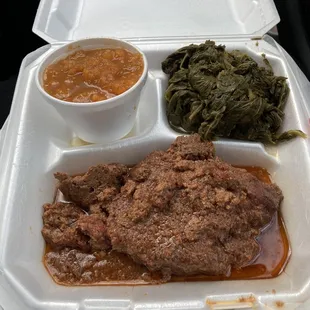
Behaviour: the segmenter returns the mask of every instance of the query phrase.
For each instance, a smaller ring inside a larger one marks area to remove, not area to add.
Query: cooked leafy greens
[[[261,67],[248,55],[239,51],[226,52],[225,46],[217,45],[212,41],[207,41],[203,44],[197,45],[193,44],[182,48],[167,57],[162,64],[162,70],[170,76],[165,96],[167,103],[167,116],[170,124],[175,130],[189,133],[198,132],[206,140],[211,140],[217,137],[222,137],[262,142],[266,144],[274,144],[297,137],[307,137],[301,130],[292,130],[279,134],[277,133],[282,124],[284,117],[284,109],[289,93],[289,88],[284,77],[274,75],[271,66],[263,54],[266,67]]]

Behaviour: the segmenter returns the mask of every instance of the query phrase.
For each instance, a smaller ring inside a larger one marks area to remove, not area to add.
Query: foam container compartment
[[[286,226],[292,252],[288,265],[280,276],[272,279],[260,280],[168,283],[161,285],[139,286],[105,286],[69,287],[57,285],[45,269],[42,262],[45,244],[40,231],[42,227],[42,204],[53,200],[55,188],[54,172],[59,171],[75,174],[86,171],[89,166],[101,163],[118,162],[133,165],[154,150],[166,149],[178,134],[169,127],[165,113],[165,103],[163,95],[168,78],[161,70],[161,60],[177,49],[192,43],[202,43],[205,38],[194,36],[178,37],[177,22],[174,31],[167,30],[169,38],[143,38],[144,30],[140,29],[139,38],[128,39],[146,54],[149,65],[148,79],[142,95],[136,123],[130,135],[116,142],[104,145],[71,145],[76,138],[53,108],[45,102],[36,88],[34,78],[37,67],[43,57],[50,53],[62,43],[56,40],[69,40],[85,35],[85,26],[95,30],[94,25],[83,24],[93,15],[97,3],[97,11],[104,2],[94,1],[61,1],[43,0],[40,6],[35,24],[40,25],[41,37],[49,38],[52,44],[43,47],[25,57],[21,67],[10,116],[2,130],[0,137],[0,299],[0,309],[9,310],[21,309],[74,310],[122,310],[163,309],[167,310],[208,309],[216,310],[225,309],[279,309],[310,309],[310,248],[310,139],[298,139],[273,147],[265,147],[259,143],[255,143],[222,139],[215,142],[217,155],[231,164],[263,166],[270,172],[273,181],[277,183],[283,191],[285,197],[281,210]],[[285,111],[286,115],[283,130],[298,128],[310,135],[309,115],[310,84],[289,55],[268,35],[258,41],[240,37],[219,36],[214,38],[217,44],[225,44],[228,50],[238,49],[247,53],[263,65],[261,54],[265,53],[277,75],[287,76],[291,90]],[[247,7],[245,1],[216,0],[221,5],[228,4],[233,12],[206,12],[209,18],[213,13],[237,19],[241,13],[245,20],[239,29],[251,32],[248,17],[252,11],[239,12],[237,5]],[[271,18],[269,9],[274,6],[271,1],[246,1],[254,4],[254,8],[266,6],[265,26],[278,21],[277,13]],[[72,17],[62,19],[63,6],[71,6]],[[114,6],[120,5],[121,1],[114,1]],[[130,29],[124,34],[130,38]],[[177,1],[166,1],[171,5]],[[228,31],[238,32],[231,27]],[[76,27],[80,22],[84,27]],[[133,1],[142,5],[142,1]],[[254,37],[257,32],[252,29]],[[52,23],[56,17],[58,22]],[[203,2],[194,0],[198,4]]]

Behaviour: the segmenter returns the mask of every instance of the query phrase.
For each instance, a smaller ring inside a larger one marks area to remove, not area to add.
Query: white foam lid
[[[41,0],[32,31],[50,43],[60,41],[69,41],[92,36],[98,36],[141,39],[150,38],[155,39],[188,37],[229,38],[252,38],[261,37],[280,21],[274,2],[270,0],[64,0]]]

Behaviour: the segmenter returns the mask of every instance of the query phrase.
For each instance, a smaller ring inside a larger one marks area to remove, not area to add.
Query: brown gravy
[[[94,275],[91,279],[77,277],[73,275],[62,279],[57,276],[57,271],[54,266],[48,263],[47,258],[48,255],[59,255],[59,252],[53,250],[47,245],[43,259],[46,268],[56,283],[63,285],[133,285],[146,284],[160,280],[161,274],[152,273],[145,267],[137,264],[128,256],[122,253],[112,252],[107,253],[101,252],[88,254],[74,249],[84,263],[86,258],[94,262],[89,264],[85,273],[90,272]],[[258,258],[251,264],[240,269],[232,269],[230,275],[226,276],[209,276],[203,275],[180,277],[182,276],[173,276],[170,282],[191,281],[207,281],[226,280],[249,279],[264,279],[276,277],[281,274],[288,262],[291,251],[284,224],[281,214],[276,214],[270,225],[263,230],[257,241],[261,247],[261,252]],[[267,170],[259,167],[242,167],[262,181],[268,183],[272,183]],[[69,253],[64,253],[62,258],[66,259]]]

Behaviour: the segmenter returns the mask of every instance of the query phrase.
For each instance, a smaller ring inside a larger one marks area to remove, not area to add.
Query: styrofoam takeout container
[[[292,59],[271,37],[262,35],[280,21],[274,5],[271,0],[156,0],[87,0],[42,0],[38,11],[33,30],[51,44],[28,55],[22,63],[10,116],[0,138],[2,145],[0,167],[1,171],[0,204],[0,308],[7,310],[24,309],[87,310],[196,309],[278,309],[278,304],[284,309],[309,309],[310,289],[310,148],[309,139],[297,139],[279,146],[265,148],[262,144],[229,140],[215,141],[217,155],[235,165],[257,165],[267,168],[273,179],[282,189],[285,197],[282,207],[282,211],[292,249],[292,256],[284,272],[278,278],[263,280],[170,283],[156,286],[68,287],[56,285],[50,277],[42,264],[44,241],[41,235],[43,203],[53,199],[55,183],[52,172],[61,171],[72,174],[85,171],[90,165],[113,162],[134,164],[153,150],[167,148],[177,135],[167,124],[163,94],[167,84],[167,77],[161,70],[161,60],[177,49],[188,44],[202,42],[207,38],[214,39],[219,44],[225,44],[228,50],[239,48],[263,64],[260,54],[265,53],[273,66],[275,73],[287,76],[291,92],[288,100],[283,130],[294,128],[301,129],[309,135],[309,112],[310,84]],[[141,97],[135,125],[129,136],[113,143],[82,146],[72,146],[73,133],[54,109],[45,103],[36,86],[34,78],[38,66],[44,58],[65,42],[88,36],[111,36],[125,38],[139,47],[148,59],[149,69],[145,90]]]
[[[130,132],[134,125],[141,93],[147,78],[148,67],[145,55],[133,45],[127,42],[118,39],[108,38],[88,38],[68,43],[47,54],[46,58],[42,61],[38,67],[35,79],[38,88],[42,95],[44,100],[52,105],[69,126],[79,137],[85,141],[95,143],[105,143],[117,140],[125,136]],[[112,98],[91,103],[76,103],[60,100],[48,94],[44,89],[42,85],[44,72],[49,65],[81,49],[97,49],[100,48],[123,48],[135,53],[140,53],[143,59],[144,67],[142,74],[139,79],[133,86],[123,93]]]

